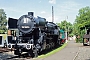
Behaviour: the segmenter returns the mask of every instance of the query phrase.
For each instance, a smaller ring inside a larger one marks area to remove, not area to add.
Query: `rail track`
[[[13,50],[15,49],[12,49],[12,52],[11,49],[5,48],[0,48],[0,53],[3,53],[7,55],[8,53],[8,55],[9,57],[8,57],[3,60],[7,59],[5,60],[24,60],[31,59],[29,60],[34,59],[30,56],[28,56],[28,53],[24,53],[20,56],[14,55],[14,51]],[[48,51],[50,50],[42,52],[42,54],[45,54],[51,51],[52,50]],[[9,55],[13,55],[11,56],[10,57]],[[41,55],[40,53],[39,55]]]
[[[22,60],[31,59],[33,58],[27,55],[29,54],[25,53],[26,54],[22,54],[21,56],[13,56],[6,59],[9,60],[10,59],[11,60],[15,60],[13,59],[18,60]]]
[[[5,48],[0,48],[0,53],[7,52],[11,51],[11,49]]]
[[[10,49],[4,48],[0,48],[0,60],[2,59],[3,60],[24,60],[31,59],[33,58],[27,55],[29,54],[25,53],[20,56],[14,55],[14,51],[13,50],[11,51]]]

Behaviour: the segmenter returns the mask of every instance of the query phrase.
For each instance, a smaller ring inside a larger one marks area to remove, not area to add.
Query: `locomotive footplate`
[[[28,49],[30,49],[34,47],[34,45],[33,44],[23,43],[17,43],[17,48],[18,46],[21,47]],[[14,48],[15,46],[15,44],[9,44],[8,47],[10,49]],[[13,48],[13,46],[14,46],[14,47]]]

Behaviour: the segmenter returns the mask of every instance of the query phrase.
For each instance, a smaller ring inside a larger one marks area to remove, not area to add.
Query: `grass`
[[[37,58],[44,58],[51,55],[56,53],[63,49],[67,44],[68,43],[64,43],[62,46],[46,54],[38,56]]]

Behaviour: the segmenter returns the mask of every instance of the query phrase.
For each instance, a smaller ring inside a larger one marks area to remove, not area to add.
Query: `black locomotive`
[[[59,45],[60,45],[60,40],[59,38],[60,34],[59,30],[60,32],[60,30],[56,24],[52,22],[47,22],[45,18],[43,18],[39,17],[35,18],[33,12],[28,12],[28,15],[25,15],[21,16],[18,20],[17,18],[17,23],[15,27],[17,28],[19,32],[18,31],[18,35],[16,35],[16,42],[14,46],[14,50],[15,48],[14,53],[15,55],[19,55],[19,57],[22,53],[23,52],[28,52],[28,56],[29,55],[33,57],[37,57],[39,55],[37,54],[44,50],[51,49]],[[9,26],[14,24],[10,23],[9,24]],[[9,22],[9,20],[7,21]]]

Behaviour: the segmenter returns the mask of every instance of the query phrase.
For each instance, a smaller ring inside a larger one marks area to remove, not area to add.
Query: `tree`
[[[3,9],[0,9],[0,31],[1,29],[0,33],[5,33],[7,29],[6,26],[7,26],[7,22],[6,15]]]
[[[79,8],[79,12],[77,16],[76,15],[76,19],[74,23],[74,31],[73,29],[74,34],[80,36],[80,38],[79,39],[81,43],[83,39],[82,40],[84,33],[85,35],[85,30],[89,28],[90,28],[90,7],[88,6],[85,7],[80,9]]]
[[[79,25],[77,26],[81,29],[85,29],[86,26],[87,29],[90,28],[90,7],[86,6],[88,7],[81,8],[79,11],[78,16],[76,16],[76,20],[74,21]]]
[[[62,23],[57,23],[57,24],[60,28],[61,29],[68,32],[69,35],[72,34],[72,30],[73,28],[71,23],[66,21],[66,20],[62,21],[60,22]]]

